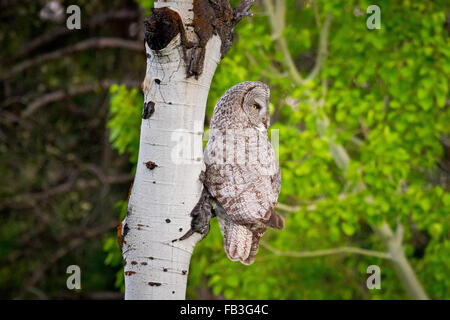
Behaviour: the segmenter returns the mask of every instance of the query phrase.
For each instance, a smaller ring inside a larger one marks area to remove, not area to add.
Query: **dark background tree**
[[[2,180],[0,187],[0,298],[96,298],[105,297],[117,298],[122,295],[114,286],[114,270],[105,266],[102,238],[107,234],[112,235],[118,222],[115,206],[117,200],[125,198],[132,179],[130,165],[127,158],[119,156],[111,149],[106,121],[109,108],[109,88],[114,82],[137,88],[145,73],[145,58],[142,26],[143,10],[133,0],[101,1],[76,1],[82,9],[81,18],[82,30],[68,30],[64,19],[59,22],[40,19],[40,12],[47,1],[0,1],[0,56],[1,66],[0,79],[0,173]],[[66,289],[66,267],[75,263],[81,267],[83,291],[73,292]],[[73,1],[60,2],[65,10]]]

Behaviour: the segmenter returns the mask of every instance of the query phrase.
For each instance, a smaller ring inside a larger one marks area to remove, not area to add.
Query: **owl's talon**
[[[173,240],[173,242],[178,241],[182,241],[189,238],[189,237],[193,235],[195,231],[194,231],[191,229],[189,229],[183,236],[177,239]]]
[[[211,196],[206,188],[203,188],[203,190],[199,200],[189,215],[192,217],[190,230],[184,235],[181,238],[173,240],[172,242],[186,240],[196,232],[202,235],[202,240],[209,232],[210,227],[209,223],[212,216],[212,209],[210,201],[211,201]],[[203,175],[205,173],[202,171]]]

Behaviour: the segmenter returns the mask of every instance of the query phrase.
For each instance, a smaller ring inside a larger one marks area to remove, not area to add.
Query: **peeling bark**
[[[134,183],[130,194],[128,211],[118,233],[124,259],[125,289],[125,299],[184,299],[190,260],[194,248],[201,235],[195,235],[184,241],[172,242],[183,235],[183,230],[189,230],[191,223],[190,213],[197,203],[202,191],[202,185],[198,178],[203,167],[202,138],[206,102],[211,81],[218,63],[232,45],[234,25],[245,16],[254,0],[244,0],[236,9],[232,9],[227,1],[185,0],[174,2],[156,1],[153,13],[145,22],[145,44],[147,52],[147,70],[143,85],[145,100],[142,117],[139,156]]]

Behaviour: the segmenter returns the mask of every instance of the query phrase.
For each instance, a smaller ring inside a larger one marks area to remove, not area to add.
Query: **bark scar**
[[[149,170],[153,170],[155,168],[159,166],[154,162],[150,161],[149,162],[148,160],[145,164],[146,166]]]
[[[161,283],[157,282],[148,282],[148,285],[153,286],[161,286]]]
[[[144,103],[143,113],[142,114],[142,119],[148,119],[151,117],[155,110],[155,103],[152,101],[148,101],[150,102]]]
[[[127,223],[126,223],[123,225],[121,221],[117,227],[117,239],[121,252],[124,244],[126,244],[125,238],[129,230]]]

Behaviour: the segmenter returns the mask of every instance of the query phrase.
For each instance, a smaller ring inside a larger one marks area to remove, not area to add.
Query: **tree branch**
[[[97,83],[92,83],[79,85],[75,85],[71,86],[68,90],[59,90],[55,91],[45,94],[31,102],[25,110],[23,111],[22,116],[26,118],[35,113],[38,109],[47,104],[61,100],[67,97],[78,95],[93,91],[97,89],[104,89],[108,88],[112,85],[118,83],[118,81],[112,80],[103,80]],[[124,85],[125,84],[130,87],[139,87],[139,82],[135,81],[125,81]]]
[[[17,59],[22,57],[26,55],[37,48],[58,38],[67,34],[76,32],[78,30],[71,30],[64,26],[52,30],[30,41],[19,50],[18,54],[12,59]],[[89,22],[83,25],[82,24],[82,29],[90,28],[102,25],[106,22],[110,20],[129,19],[133,19],[138,17],[138,12],[130,10],[118,10],[120,11],[109,12],[95,16],[89,20]]]
[[[428,300],[429,298],[424,290],[406,256],[402,245],[403,229],[402,225],[399,222],[395,234],[391,229],[387,223],[383,223],[380,227],[376,226],[372,226],[375,232],[386,246],[390,255],[395,270],[407,293],[412,299],[423,300]]]
[[[278,203],[276,207],[279,210],[289,213],[297,213],[302,207],[302,206],[308,211],[312,211],[316,210],[317,206],[317,203],[321,201],[323,199],[316,199],[318,200],[306,201],[301,201],[300,205],[287,205],[282,203]]]
[[[263,2],[271,25],[272,31],[272,38],[276,43],[279,49],[282,53],[284,57],[284,62],[293,80],[296,85],[301,85],[303,81],[301,76],[296,67],[288,48],[287,43],[283,35],[283,31],[285,23],[285,1],[278,1],[276,6],[273,5],[272,0],[264,0]]]
[[[374,257],[385,259],[391,259],[389,253],[382,252],[365,249],[361,248],[353,247],[341,247],[337,248],[327,249],[312,251],[294,252],[288,251],[281,251],[272,247],[265,243],[261,241],[261,245],[276,255],[297,258],[306,258],[324,256],[338,254],[356,254]]]
[[[128,183],[132,181],[133,177],[129,174],[108,175],[102,174],[102,179],[97,174],[97,179],[82,180],[78,179],[79,173],[77,172],[71,175],[66,181],[54,187],[38,192],[22,194],[15,197],[0,204],[0,209],[7,207],[13,207],[16,209],[21,209],[33,207],[35,206],[36,202],[41,202],[58,195],[70,192],[70,191],[97,187],[101,184],[106,185]]]
[[[277,206],[277,209],[287,212],[294,213],[299,211],[300,210],[300,206],[292,206],[288,205],[278,202],[276,208]]]
[[[314,13],[315,21],[318,28],[322,27],[321,26],[321,24],[319,12],[317,4],[315,0],[313,0],[311,1]]]
[[[72,239],[66,247],[61,247],[53,253],[53,255],[49,257],[43,265],[33,273],[33,274],[25,283],[22,290],[16,298],[17,299],[22,299],[29,290],[44,276],[46,271],[55,263],[64,256],[71,251],[75,249],[91,238],[94,238],[111,229],[117,225],[117,221],[109,221],[103,225],[94,227],[85,231],[82,237]]]
[[[308,74],[307,80],[311,80],[315,78],[320,72],[322,68],[324,62],[327,57],[328,53],[328,36],[332,18],[331,14],[326,17],[320,33],[319,39],[319,43],[316,61],[313,69],[309,75]]]
[[[92,38],[80,42],[74,45],[67,47],[48,53],[40,55],[13,66],[10,70],[4,73],[1,77],[2,80],[8,79],[14,75],[34,66],[56,59],[63,57],[69,54],[86,50],[92,48],[120,48],[143,53],[144,51],[144,47],[142,43],[138,41],[127,40],[118,38]]]
[[[283,31],[285,24],[285,1],[279,1],[275,6],[272,2],[272,0],[264,0],[264,5],[269,18],[272,30],[272,37],[284,57],[284,62],[292,79],[296,85],[301,85],[304,81],[296,66],[288,48],[287,43],[283,35]],[[321,30],[319,38],[319,43],[316,61],[313,69],[306,79],[307,80],[313,80],[320,72],[327,56],[328,36],[332,18],[331,14],[326,17]],[[319,19],[317,5],[313,3],[317,26],[321,26],[321,23]]]

